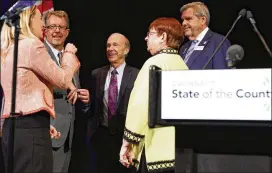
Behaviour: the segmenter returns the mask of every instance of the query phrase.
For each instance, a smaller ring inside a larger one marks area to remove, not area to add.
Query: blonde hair
[[[44,19],[45,19],[44,21],[46,26],[47,26],[48,20],[51,16],[56,16],[60,18],[64,18],[66,22],[66,24],[67,26],[65,27],[69,28],[69,19],[68,15],[65,11],[59,10],[55,10],[57,11],[50,11],[47,13],[46,14]]]
[[[198,17],[205,17],[206,19],[206,24],[208,27],[210,20],[210,15],[209,11],[207,7],[204,3],[200,2],[194,2],[186,4],[185,5],[181,7],[180,11],[181,13],[189,8],[192,8],[194,11],[194,15],[196,15]]]
[[[23,11],[22,12],[20,15],[20,25],[19,40],[27,38],[36,38],[36,37],[32,32],[30,28],[31,19],[35,14],[37,7],[35,6],[32,7],[27,9]],[[11,27],[8,26],[6,22],[4,22],[1,32],[1,58],[5,58],[10,48],[14,43],[14,32],[15,28],[13,26]]]

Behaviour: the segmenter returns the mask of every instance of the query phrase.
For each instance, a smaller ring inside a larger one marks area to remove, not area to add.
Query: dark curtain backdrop
[[[119,32],[127,36],[131,44],[131,51],[127,59],[127,63],[138,68],[140,68],[150,55],[146,50],[146,44],[144,40],[150,23],[155,19],[159,17],[174,17],[180,21],[180,7],[184,4],[193,1],[185,0],[99,0],[54,0],[54,8],[57,10],[63,10],[67,11],[70,17],[70,21],[71,31],[67,41],[73,43],[77,46],[78,50],[77,54],[81,62],[80,76],[81,80],[81,84],[83,88],[87,88],[90,84],[90,75],[92,70],[102,66],[108,64],[105,52],[107,37],[114,32]],[[267,42],[268,46],[272,49],[272,42],[271,8],[266,0],[204,0],[210,11],[211,17],[210,28],[214,31],[225,35],[230,28],[238,13],[242,8],[246,8],[252,11],[257,22],[257,26]],[[246,18],[241,18],[232,32],[229,37],[230,43],[241,45],[245,51],[245,56],[242,62],[238,66],[238,68],[272,68],[272,58],[269,57],[257,35],[253,30],[252,26]],[[83,146],[84,135],[83,131],[86,124],[86,118],[82,117],[77,119],[75,136],[78,138],[73,141],[77,141],[76,148],[81,149],[80,146]],[[0,0],[1,15],[17,0]],[[75,163],[73,167],[77,170],[78,166],[73,160],[82,160],[81,154],[77,154],[71,162]],[[84,153],[84,149],[76,152]]]
[[[133,66],[140,68],[150,55],[146,50],[146,44],[144,40],[149,24],[155,19],[159,17],[174,17],[180,21],[180,7],[184,4],[193,1],[185,0],[135,0],[131,1],[125,0],[87,0],[83,1],[67,0],[54,0],[54,6],[56,10],[66,10],[70,16],[71,31],[67,41],[75,44],[78,49],[78,56],[82,65],[80,72],[81,83],[85,88],[89,85],[88,81],[92,70],[108,63],[105,54],[105,48],[107,37],[114,32],[120,32],[127,36],[131,43],[131,51],[126,61]],[[266,40],[269,47],[272,48],[272,27],[269,13],[271,9],[266,0],[210,0],[204,0],[210,10],[211,16],[210,28],[214,31],[225,35],[236,18],[238,13],[242,8],[246,8],[252,11],[260,31]],[[257,35],[253,30],[252,26],[246,18],[241,18],[234,29],[229,38],[232,44],[240,44],[245,50],[245,56],[243,60],[238,66],[238,68],[272,68],[272,58],[269,57]],[[1,14],[9,8],[16,0],[1,0]]]
[[[78,49],[78,55],[82,63],[81,74],[82,84],[88,84],[90,71],[107,63],[105,52],[106,39],[112,32],[120,32],[127,36],[131,43],[131,51],[128,57],[127,62],[132,65],[140,68],[150,55],[146,50],[146,44],[144,40],[150,22],[159,17],[174,17],[180,21],[180,14],[179,10],[182,5],[192,1],[184,0],[169,0],[165,1],[151,0],[146,1],[142,0],[133,1],[123,0],[107,1],[95,0],[89,1],[87,6],[87,1],[82,1],[57,0],[55,3],[55,9],[62,9],[69,12],[71,20],[71,32],[69,40],[77,45]],[[215,31],[225,35],[236,18],[238,13],[242,8],[246,8],[252,11],[257,22],[257,26],[271,48],[272,46],[272,25],[270,24],[269,13],[271,9],[268,5],[265,5],[265,0],[256,1],[242,0],[237,1],[230,0],[226,1],[210,0],[205,1],[210,10],[211,18],[210,28]],[[272,58],[269,57],[257,35],[253,30],[251,25],[246,18],[242,18],[234,29],[229,38],[232,44],[240,44],[245,50],[245,58],[237,68],[261,68],[272,67]]]

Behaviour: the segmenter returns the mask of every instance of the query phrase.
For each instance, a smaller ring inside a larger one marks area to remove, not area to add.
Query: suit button
[[[68,115],[72,115],[71,111],[70,113],[69,111]]]

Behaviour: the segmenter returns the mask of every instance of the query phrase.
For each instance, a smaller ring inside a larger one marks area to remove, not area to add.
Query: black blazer
[[[93,70],[91,76],[91,85],[90,89],[91,97],[91,102],[90,115],[88,121],[88,135],[90,138],[101,122],[102,118],[103,108],[103,104],[104,90],[105,83],[110,66],[109,65]],[[139,70],[126,64],[123,74],[119,93],[118,102],[117,114],[112,118],[108,125],[111,131],[123,133],[125,123],[127,108],[129,100],[130,94],[134,85],[134,81],[136,80]]]

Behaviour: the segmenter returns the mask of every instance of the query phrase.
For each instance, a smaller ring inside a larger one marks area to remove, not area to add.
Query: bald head
[[[119,39],[124,42],[124,45],[128,48],[130,49],[130,43],[126,36],[122,35],[124,34],[118,33],[112,33],[109,37],[108,39],[112,38],[113,39]]]
[[[112,66],[116,67],[117,68],[124,62],[126,57],[129,52],[130,48],[130,44],[128,39],[123,35],[119,33],[114,33],[110,35],[107,41],[107,57]]]

